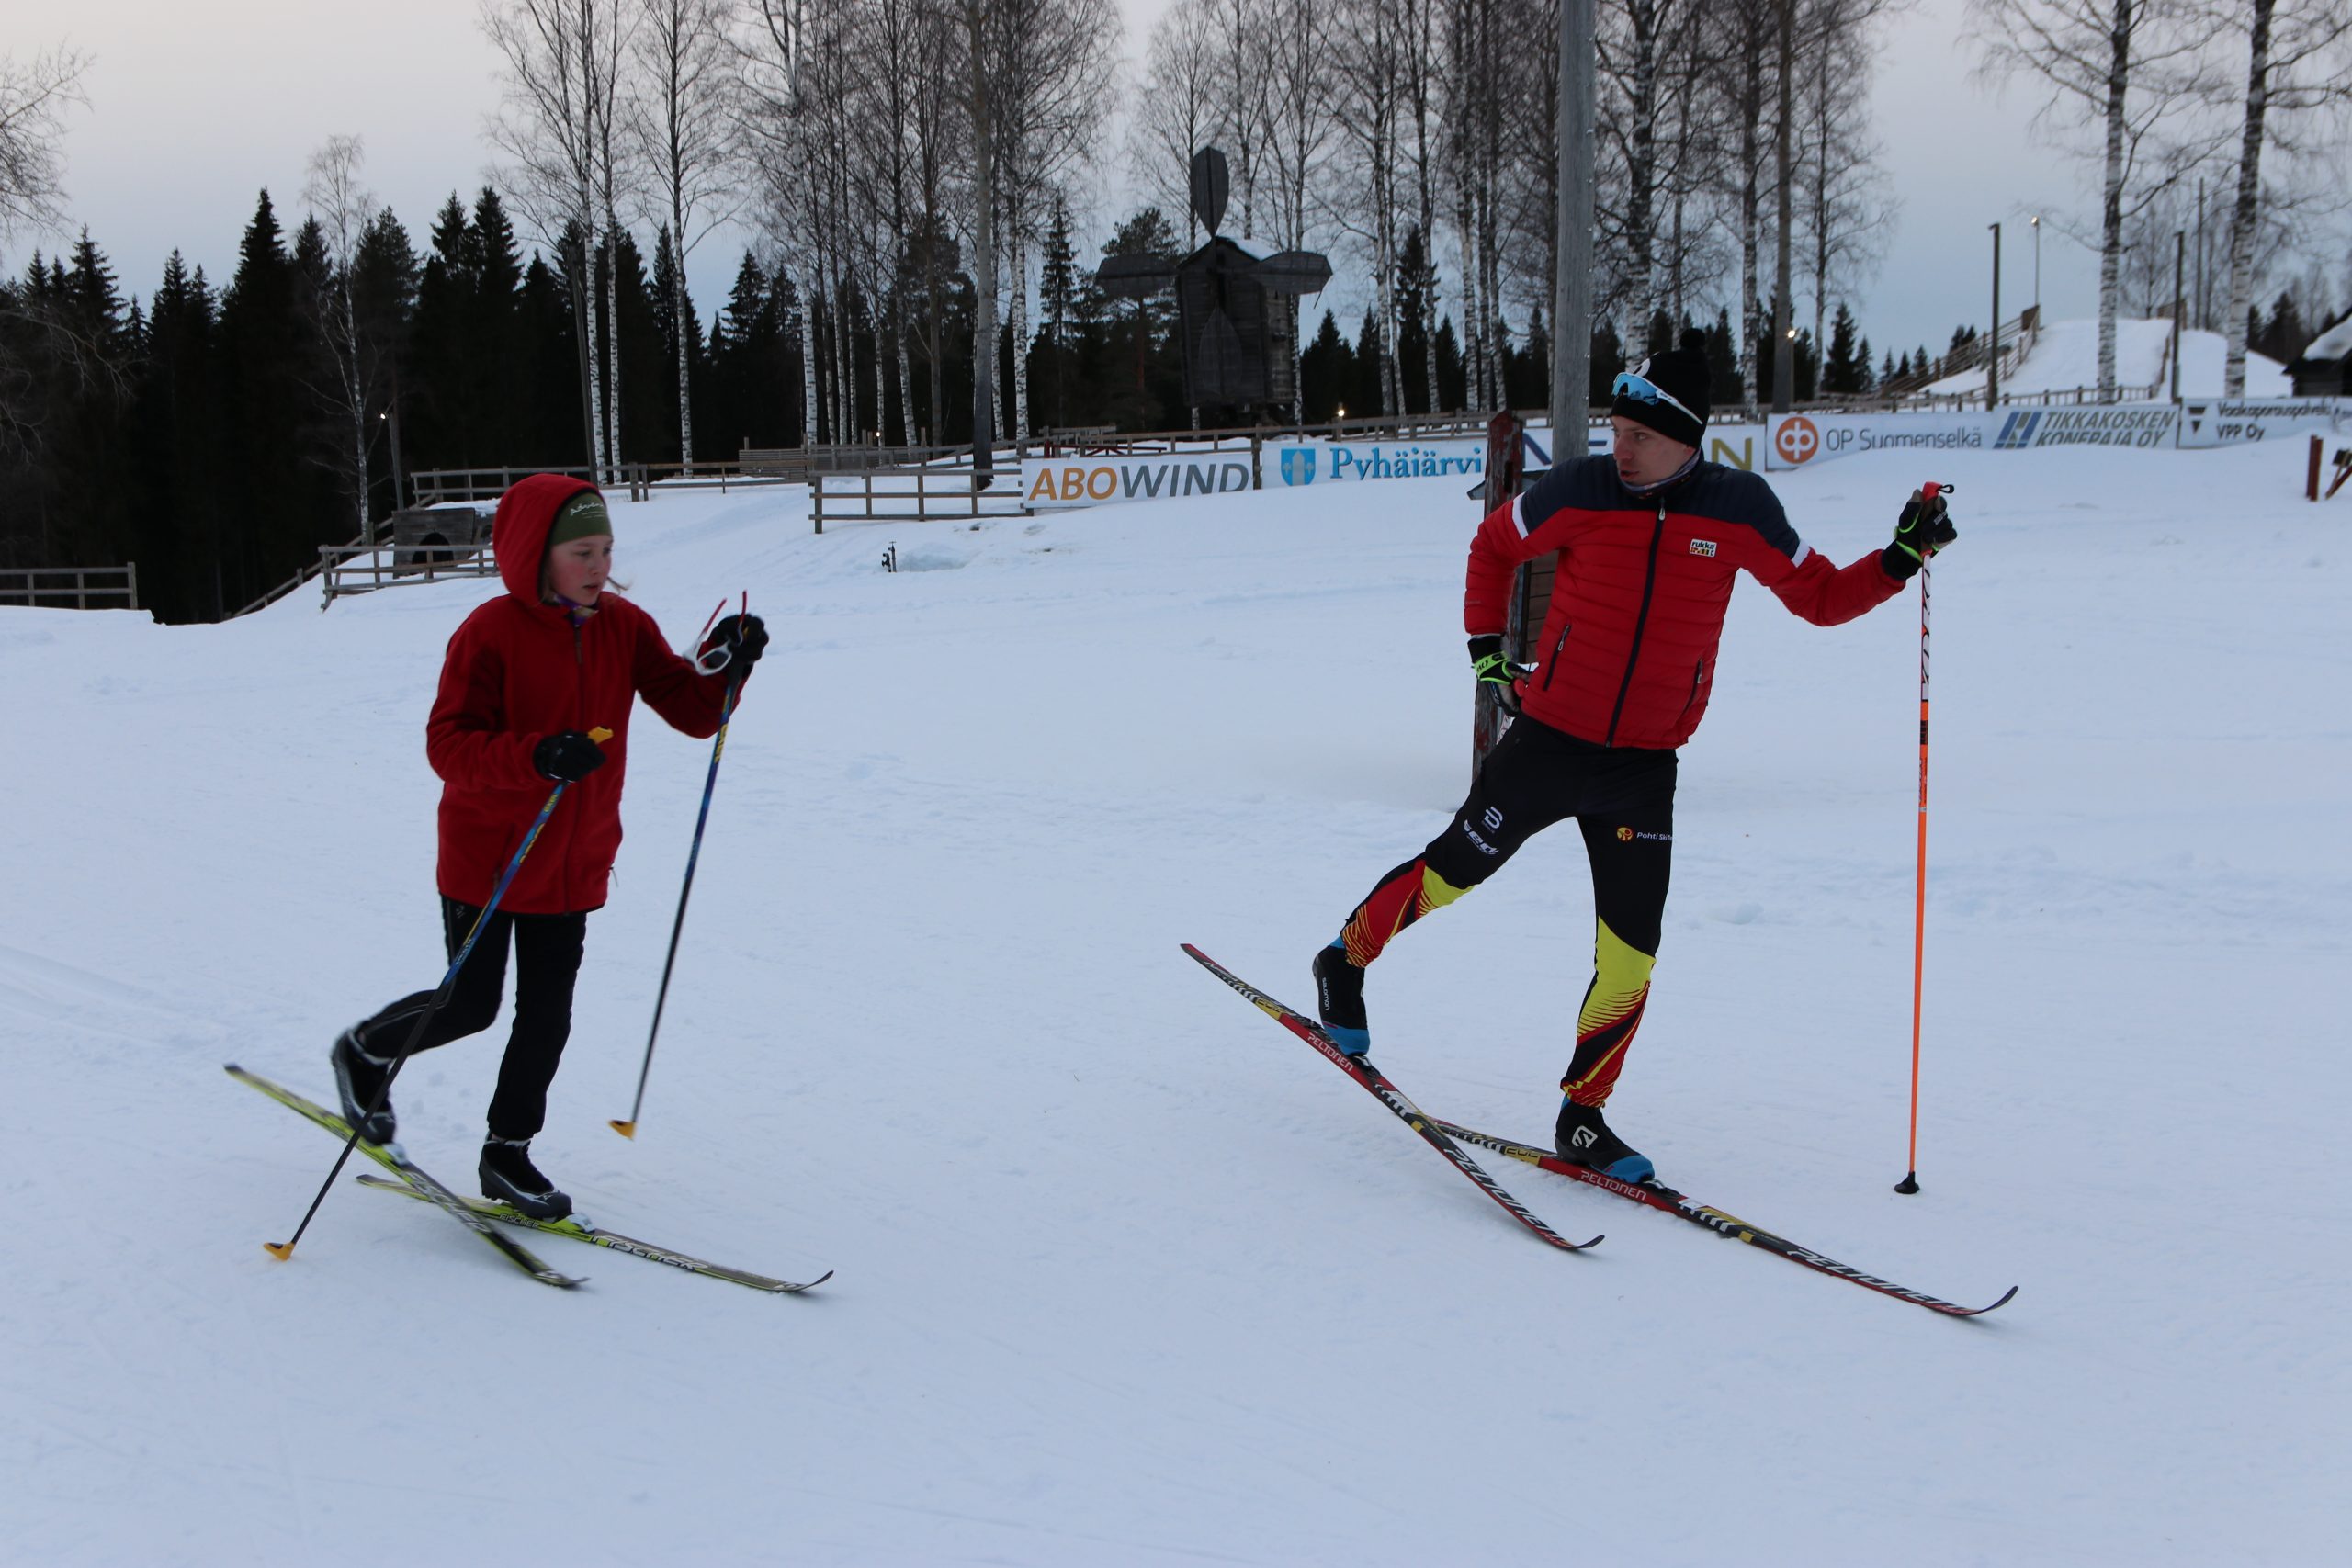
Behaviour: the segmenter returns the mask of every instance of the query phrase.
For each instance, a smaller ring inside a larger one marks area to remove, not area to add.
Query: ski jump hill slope
[[[2051,322],[2042,327],[2024,357],[2002,374],[2001,391],[2006,399],[2030,398],[2044,392],[2073,392],[2098,386],[2097,320],[2069,320]],[[2171,321],[2154,319],[2120,319],[2117,323],[2116,380],[2128,395],[2140,396],[2153,385],[2161,398],[2169,398]],[[2223,395],[2227,340],[2219,333],[2192,328],[2182,333],[2181,388],[2184,397],[2214,398]],[[2291,397],[2292,382],[2280,363],[2249,350],[2243,397],[2252,399]],[[1924,390],[1933,394],[1983,393],[1987,378],[1982,367],[1935,381]]]
[[[1916,593],[1837,630],[1803,625],[1752,582],[1736,592],[1710,718],[1683,757],[1675,882],[1651,1003],[1611,1117],[1685,1191],[1874,1273],[1999,1314],[1952,1323],[1496,1156],[1488,1168],[1588,1253],[1541,1247],[1337,1073],[1182,956],[1188,940],[1290,1002],[1351,902],[1436,831],[1466,784],[1472,694],[1458,612],[1472,506],[1453,479],[1214,497],[990,523],[809,528],[798,490],[616,503],[619,575],[679,641],[741,589],[775,634],[729,737],[639,1137],[621,1141],[709,751],[639,712],[613,902],[593,919],[571,1044],[536,1156],[593,1217],[626,1233],[822,1289],[780,1299],[526,1232],[582,1290],[538,1287],[436,1213],[339,1183],[290,1262],[272,1261],[335,1152],[316,1130],[220,1074],[231,1059],[324,1100],[332,1034],[440,972],[424,721],[447,637],[491,585],[457,581],[172,629],[130,615],[0,609],[9,874],[0,887],[0,1167],[12,1257],[0,1307],[0,1555],[20,1563],[1401,1563],[1420,1562],[2312,1563],[2341,1549],[2352,1235],[2340,1175],[2352,987],[2352,728],[2345,720],[2352,505],[2309,506],[2283,454],[2252,450],[1868,456],[1773,479],[1806,540],[1841,561],[1878,548],[1914,484],[1951,480],[1962,539],[1933,573],[1934,746],[1920,1195],[1905,1198],[1918,633]],[[1377,1060],[1430,1112],[1522,1139],[1547,1136],[1593,940],[1581,845],[1564,829],[1399,941],[1370,977]],[[467,1190],[503,1030],[413,1061],[395,1095],[411,1154]]]

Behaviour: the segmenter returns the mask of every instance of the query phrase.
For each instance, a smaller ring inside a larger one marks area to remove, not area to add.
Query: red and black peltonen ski
[[[1553,1152],[1432,1118],[1435,1128],[1453,1138],[1481,1146],[1663,1212],[1831,1276],[1949,1316],[1965,1318],[1979,1316],[2006,1304],[2017,1292],[2015,1285],[1985,1307],[1967,1308],[1875,1277],[1691,1199],[1664,1184],[1626,1182],[1560,1158]]]
[[[1397,1089],[1375,1066],[1340,1051],[1318,1024],[1247,984],[1190,943],[1184,943],[1183,951],[1250,1001],[1323,1055],[1408,1125],[1492,1200],[1538,1237],[1559,1249],[1577,1252],[1603,1239],[1599,1235],[1581,1244],[1563,1237],[1505,1190],[1446,1133]]]

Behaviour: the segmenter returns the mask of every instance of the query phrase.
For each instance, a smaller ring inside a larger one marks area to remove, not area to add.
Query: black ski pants
[[[489,1134],[502,1139],[528,1140],[544,1126],[547,1097],[569,1036],[574,987],[584,947],[586,913],[515,915],[502,910],[492,915],[454,981],[447,999],[431,1020],[414,1049],[424,1051],[482,1032],[494,1022],[500,1009],[510,942],[515,955],[516,981],[514,1015],[488,1116]],[[428,989],[401,998],[356,1027],[355,1033],[367,1055],[388,1061],[399,1055],[435,993]],[[447,956],[454,959],[481,913],[480,908],[444,897],[441,901]]]

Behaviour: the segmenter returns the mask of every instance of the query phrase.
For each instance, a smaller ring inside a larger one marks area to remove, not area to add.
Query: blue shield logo
[[[1316,478],[1317,454],[1312,449],[1293,448],[1283,450],[1281,455],[1281,467],[1283,481],[1287,486],[1305,486],[1313,483]]]

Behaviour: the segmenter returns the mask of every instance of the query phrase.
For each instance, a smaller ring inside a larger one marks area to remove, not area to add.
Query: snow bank
[[[639,1139],[621,1141],[708,750],[640,716],[614,903],[593,919],[573,1042],[537,1154],[594,1217],[654,1241],[826,1287],[780,1301],[545,1236],[541,1252],[591,1284],[569,1295],[533,1285],[436,1213],[345,1187],[287,1264],[270,1261],[334,1153],[318,1132],[220,1074],[230,1058],[322,1096],[332,1032],[439,972],[422,723],[447,636],[489,585],[458,581],[174,630],[123,614],[0,610],[10,871],[0,896],[0,1152],[14,1260],[0,1306],[0,1533],[19,1562],[1355,1563],[1627,1558],[1647,1562],[2324,1562],[2339,1549],[2352,1239],[2336,1191],[2352,996],[2346,509],[2306,505],[2282,452],[1952,455],[1961,540],[1934,573],[1935,781],[1919,1196],[1905,1199],[1918,632],[1911,598],[1827,631],[1740,587],[1707,725],[1684,755],[1676,879],[1652,1004],[1611,1115],[1671,1181],[1843,1259],[1944,1296],[2018,1300],[1981,1324],[1951,1323],[1502,1160],[1497,1173],[1547,1219],[1604,1246],[1563,1257],[1528,1238],[1388,1115],[1177,953],[1188,939],[1286,998],[1354,898],[1438,829],[1466,782],[1470,695],[1459,620],[1462,553],[1476,511],[1455,478],[1174,502],[998,523],[809,528],[795,494],[672,496],[616,509],[622,576],[679,637],[741,587],[775,633],[729,740]],[[1564,829],[1396,944],[1370,987],[1382,1062],[1432,1112],[1528,1137],[1548,1129],[1592,939],[1581,847]],[[419,1059],[397,1090],[408,1147],[452,1182],[469,1179],[498,1047],[481,1038]],[[1774,479],[1807,542],[1842,560],[1880,547],[1917,461],[1869,456]]]

